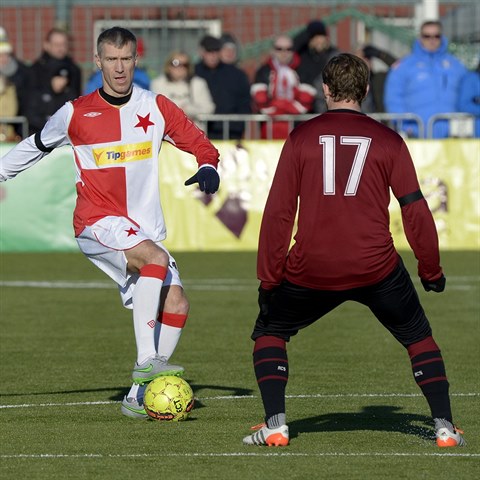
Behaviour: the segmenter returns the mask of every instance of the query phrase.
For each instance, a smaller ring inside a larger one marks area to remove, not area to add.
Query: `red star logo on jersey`
[[[142,116],[137,114],[138,122],[135,126],[136,127],[134,128],[139,127],[143,128],[145,133],[147,133],[148,127],[154,125],[154,123],[150,121],[149,116],[150,118],[150,114],[149,112],[146,116],[142,117]]]
[[[139,231],[132,228],[134,227],[130,227],[130,229],[126,230],[124,231],[126,231],[128,235],[127,235],[128,237],[132,235],[135,235],[136,237],[136,233]]]

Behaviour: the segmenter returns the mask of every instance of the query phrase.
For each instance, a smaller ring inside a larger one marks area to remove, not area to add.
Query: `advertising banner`
[[[240,146],[233,142],[221,141],[215,143],[221,154],[220,166],[221,188],[214,196],[202,194],[196,186],[185,187],[183,182],[197,170],[194,157],[165,143],[159,156],[161,197],[167,226],[166,246],[173,251],[210,251],[255,250],[264,206],[282,147],[283,141],[247,141]],[[73,234],[72,219],[75,202],[74,170],[72,152],[67,146],[53,152],[27,171],[0,185],[0,252],[29,251],[71,251],[77,249]],[[446,140],[411,140],[407,142],[416,166],[422,190],[434,215],[442,249],[480,249],[480,141],[473,139],[450,139]],[[400,209],[396,200],[392,197],[391,207],[391,229],[397,248],[409,248],[403,233]],[[0,155],[4,154],[12,145],[2,144],[0,148]]]

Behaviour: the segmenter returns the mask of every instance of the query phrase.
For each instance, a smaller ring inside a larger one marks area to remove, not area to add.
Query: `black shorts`
[[[287,281],[283,282],[276,290],[271,299],[268,315],[258,315],[252,336],[253,340],[261,336],[268,335],[280,337],[287,341],[300,330],[310,325],[346,301],[355,301],[368,307],[376,317],[392,334],[405,347],[422,340],[432,334],[430,324],[420,303],[417,293],[407,270],[399,256],[399,264],[385,279],[373,285],[340,291],[317,290],[299,286]]]

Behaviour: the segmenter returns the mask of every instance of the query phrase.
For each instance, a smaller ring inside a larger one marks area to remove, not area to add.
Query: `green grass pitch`
[[[479,360],[480,338],[480,252],[444,252],[441,259],[448,279],[444,294],[424,293],[416,276],[416,264],[410,252],[402,253],[418,291],[447,364],[455,423],[464,429],[468,445],[461,449],[440,449],[435,446],[428,408],[413,379],[407,354],[363,306],[348,303],[300,334],[289,343],[290,377],[287,392],[287,418],[292,436],[289,448],[247,447],[240,442],[251,426],[262,421],[262,408],[251,363],[252,343],[249,337],[257,311],[255,253],[175,253],[192,309],[182,338],[171,362],[183,364],[197,401],[188,421],[176,423],[133,420],[120,415],[120,401],[130,386],[130,374],[136,354],[130,311],[123,309],[115,285],[80,254],[0,254],[0,479],[183,479],[457,479],[480,479],[480,391]]]

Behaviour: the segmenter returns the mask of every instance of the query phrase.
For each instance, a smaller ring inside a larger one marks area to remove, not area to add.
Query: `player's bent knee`
[[[155,245],[156,248],[154,252],[150,257],[149,255],[148,263],[152,263],[164,266],[168,266],[169,262],[169,257],[167,253],[162,249],[156,246]]]
[[[184,297],[183,296],[182,300],[177,303],[173,309],[173,313],[177,314],[178,315],[188,315],[189,310],[190,306],[188,300]]]
[[[183,290],[180,286],[176,285],[172,285],[168,287],[168,292],[165,299],[164,310],[172,313],[178,315],[188,315],[189,309],[190,307],[189,302]]]
[[[150,264],[163,266],[164,267],[168,267],[169,261],[169,255],[152,241],[149,240],[144,242],[131,249],[124,252],[127,260],[127,267],[130,272],[138,272],[143,267]]]

